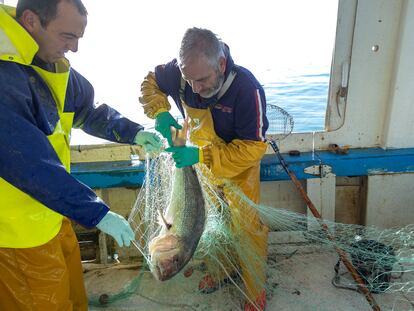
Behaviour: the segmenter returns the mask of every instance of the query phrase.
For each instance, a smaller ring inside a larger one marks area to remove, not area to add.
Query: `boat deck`
[[[289,243],[275,243],[275,237],[270,237],[269,242],[269,252],[267,278],[267,311],[287,310],[294,311],[331,311],[368,311],[372,309],[364,296],[356,291],[336,287],[331,283],[334,276],[334,266],[338,259],[338,255],[334,251],[321,250],[318,246]],[[120,293],[124,286],[123,292],[133,292],[124,298],[118,297],[118,301],[106,305],[104,309],[98,306],[91,306],[89,310],[198,310],[215,310],[219,311],[242,310],[243,297],[235,285],[228,285],[211,294],[200,294],[197,290],[198,281],[202,276],[201,272],[195,271],[188,279],[181,274],[175,277],[174,281],[160,282],[156,281],[149,272],[142,273],[139,268],[131,269],[100,269],[85,273],[85,282],[90,296],[93,300],[103,294],[108,294],[111,298],[114,293]],[[379,294],[372,294],[376,301],[382,310],[393,310],[397,311],[414,310],[414,292],[405,295],[401,293]],[[403,278],[413,277],[406,273]]]

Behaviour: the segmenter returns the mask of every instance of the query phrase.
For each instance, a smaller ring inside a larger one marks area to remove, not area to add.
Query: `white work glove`
[[[105,233],[113,237],[117,242],[120,247],[126,246],[129,247],[131,242],[135,240],[135,235],[129,224],[125,218],[118,214],[110,211],[109,211],[96,226],[100,230]]]
[[[157,134],[154,133],[141,130],[136,135],[134,139],[134,143],[143,147],[145,153],[151,153],[160,151],[161,147],[163,146],[162,142],[160,138]]]

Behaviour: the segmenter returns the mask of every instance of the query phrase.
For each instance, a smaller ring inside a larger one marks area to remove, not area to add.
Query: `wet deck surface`
[[[332,279],[334,275],[334,266],[338,259],[337,253],[306,246],[284,245],[270,245],[268,265],[268,272],[267,311],[286,310],[308,311],[312,310],[319,311],[368,311],[372,309],[363,295],[355,291],[347,289],[339,289],[332,285]],[[195,310],[199,311],[216,310],[220,311],[241,310],[244,299],[239,290],[233,285],[229,285],[211,294],[206,295],[198,293],[197,288],[198,282],[202,276],[201,272],[195,271],[191,277],[185,278],[182,274],[175,276],[174,281],[160,282],[154,280],[151,273],[136,269],[107,269],[91,271],[85,274],[85,282],[91,299],[96,301],[97,297],[104,293],[113,298],[120,298],[115,302],[101,307],[92,305],[89,310]],[[372,294],[382,310],[393,310],[398,311],[413,310],[414,293],[412,292],[405,296],[399,293],[387,294]],[[124,293],[128,287],[133,293],[124,298],[112,296],[123,291]]]

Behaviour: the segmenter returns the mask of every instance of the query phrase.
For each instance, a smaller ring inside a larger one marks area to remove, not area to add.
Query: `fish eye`
[[[179,266],[178,265],[180,261],[179,255],[178,257],[177,255],[173,257],[173,263],[175,266]]]

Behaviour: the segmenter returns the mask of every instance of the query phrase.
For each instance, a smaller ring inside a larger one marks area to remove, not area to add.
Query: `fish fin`
[[[162,220],[162,224],[166,227],[167,231],[168,229],[169,231],[172,226],[172,224],[168,223],[165,217],[161,211],[162,210],[158,210],[159,215],[161,220]]]

